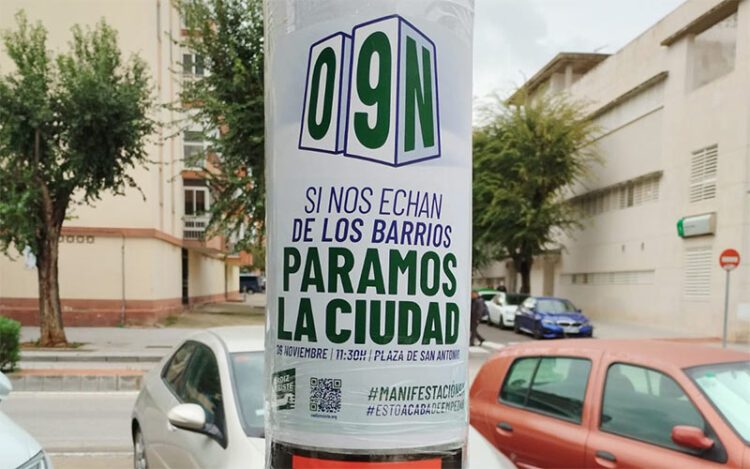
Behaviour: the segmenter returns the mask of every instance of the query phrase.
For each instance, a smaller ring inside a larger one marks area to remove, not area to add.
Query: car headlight
[[[543,325],[546,326],[556,326],[556,324],[554,321],[546,319],[543,319],[542,322]]]
[[[18,468],[19,469],[52,469],[51,463],[50,465],[44,451],[40,451],[40,452]]]

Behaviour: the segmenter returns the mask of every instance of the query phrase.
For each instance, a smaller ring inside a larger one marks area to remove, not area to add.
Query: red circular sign
[[[729,271],[735,269],[739,265],[740,261],[740,254],[736,250],[732,249],[725,249],[721,254],[719,259],[721,267],[725,270]]]

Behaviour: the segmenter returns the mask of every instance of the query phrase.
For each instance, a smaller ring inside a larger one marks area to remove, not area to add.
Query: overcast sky
[[[612,53],[618,50],[676,8],[683,0],[475,0],[474,77],[474,96],[480,98],[497,91],[504,98],[516,87],[532,76],[559,52],[595,52]]]

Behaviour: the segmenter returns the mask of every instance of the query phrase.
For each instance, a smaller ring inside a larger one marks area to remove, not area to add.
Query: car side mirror
[[[691,426],[678,425],[678,426],[673,427],[671,437],[673,442],[678,445],[686,448],[704,451],[713,447],[715,443],[714,440],[706,436],[703,430],[697,427]]]
[[[4,374],[0,373],[0,401],[6,399],[9,395],[13,388],[10,381]]]
[[[169,421],[174,427],[189,431],[202,432],[206,425],[206,415],[204,409],[200,406],[196,404],[191,404],[181,404],[174,407],[169,411],[167,416]]]
[[[227,442],[225,436],[220,428],[215,424],[206,421],[206,414],[203,408],[196,404],[185,403],[187,404],[180,404],[174,407],[168,412],[167,417],[170,424],[177,428],[205,435],[215,440],[224,448],[226,448]]]

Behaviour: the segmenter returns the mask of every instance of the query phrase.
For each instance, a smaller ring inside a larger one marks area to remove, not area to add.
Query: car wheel
[[[134,436],[134,469],[148,469],[149,465],[147,460],[145,444],[142,432],[141,432],[140,428],[136,428]]]
[[[521,334],[521,330],[520,328],[519,321],[516,319],[514,322],[514,324],[513,329],[516,334]]]
[[[542,326],[540,322],[536,322],[534,329],[533,334],[534,339],[538,340],[543,339],[543,337]]]

